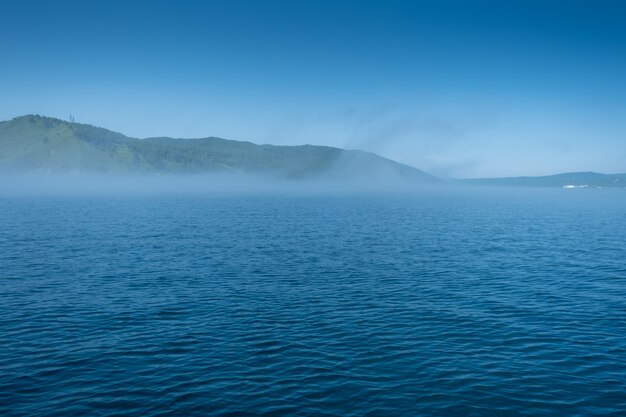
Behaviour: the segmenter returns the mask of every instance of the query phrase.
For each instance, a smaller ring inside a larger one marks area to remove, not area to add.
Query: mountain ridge
[[[411,181],[426,183],[440,183],[440,179],[425,172],[369,152],[314,145],[283,146],[225,139],[211,136],[197,139],[160,137],[134,138],[104,128],[38,115],[26,115],[0,122],[0,172],[29,173],[94,173],[189,174],[223,172],[257,174],[287,178],[301,178],[398,177]]]
[[[605,174],[589,171],[584,172],[574,172],[562,173],[544,176],[527,176],[511,177],[491,178],[457,179],[452,181],[457,184],[488,186],[540,187],[584,188],[589,187],[595,188],[602,187],[617,187],[621,188],[626,187],[626,174]]]

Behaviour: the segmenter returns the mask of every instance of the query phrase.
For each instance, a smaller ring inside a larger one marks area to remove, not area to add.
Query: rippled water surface
[[[235,416],[239,415],[298,416],[553,416],[626,415],[626,193],[622,190],[545,190],[470,193],[465,191],[412,195],[307,195],[289,194],[192,196],[1,198],[0,208],[0,415],[5,416]]]

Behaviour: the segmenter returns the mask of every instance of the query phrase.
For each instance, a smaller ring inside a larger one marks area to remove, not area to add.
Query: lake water
[[[626,190],[523,190],[519,189],[406,194],[275,193],[202,195],[198,194],[83,197],[0,197],[0,416],[240,416],[592,416],[626,415]]]

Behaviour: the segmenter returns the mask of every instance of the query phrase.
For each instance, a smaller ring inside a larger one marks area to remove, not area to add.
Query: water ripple
[[[575,194],[557,191],[535,194],[378,196],[288,195],[157,198],[0,199],[0,285],[0,414],[4,416],[81,416],[85,415],[200,416],[422,416],[626,415],[626,197],[598,190]]]

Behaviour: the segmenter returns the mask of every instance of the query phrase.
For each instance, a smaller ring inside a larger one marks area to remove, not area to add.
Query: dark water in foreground
[[[548,190],[472,194],[467,192],[426,195],[261,195],[80,198],[0,198],[0,416],[164,416],[300,415],[305,416],[551,416],[626,415],[626,193],[622,190]]]

